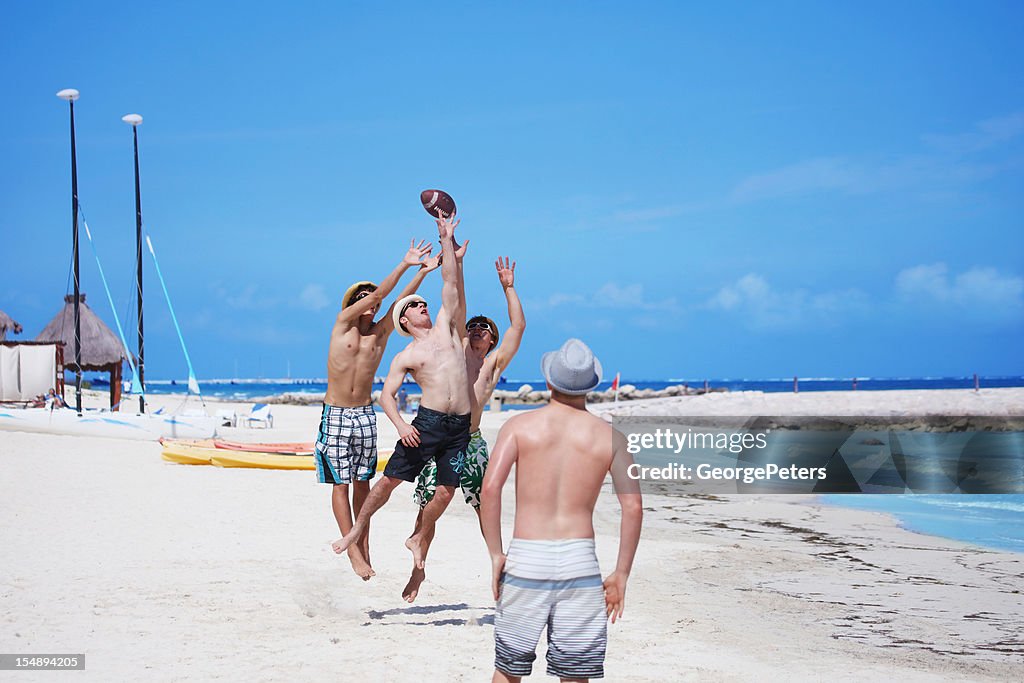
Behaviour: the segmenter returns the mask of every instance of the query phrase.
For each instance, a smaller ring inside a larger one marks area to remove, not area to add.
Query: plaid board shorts
[[[314,449],[318,482],[332,484],[349,484],[353,481],[368,481],[374,476],[377,466],[377,420],[372,405],[357,407],[340,407],[324,404],[317,440]]]
[[[472,505],[475,509],[479,509],[481,502],[481,493],[483,480],[489,460],[488,447],[479,429],[471,434],[463,466],[459,472],[460,478],[460,485],[467,504]],[[435,496],[437,484],[437,463],[431,460],[424,467],[416,481],[416,487],[412,499],[422,508]]]

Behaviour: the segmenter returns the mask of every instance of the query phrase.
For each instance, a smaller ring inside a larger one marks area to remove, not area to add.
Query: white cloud
[[[804,289],[782,290],[774,288],[762,275],[750,273],[721,288],[706,301],[705,308],[736,313],[750,326],[756,328],[772,328],[795,327],[805,323],[825,324],[837,321],[841,316],[861,312],[866,309],[867,299],[862,291],[854,289],[834,290],[813,294]]]
[[[767,172],[753,175],[743,180],[734,188],[732,195],[735,200],[743,202],[785,196],[799,195],[824,190],[850,190],[863,183],[863,171],[852,166],[851,162],[842,158],[820,158],[802,161]]]
[[[224,301],[227,306],[233,309],[248,311],[260,311],[272,309],[281,303],[279,298],[266,296],[261,294],[257,285],[253,284],[237,289],[227,289],[218,283],[214,283],[214,287],[217,297]]]
[[[530,303],[530,308],[556,308],[564,305],[600,309],[626,309],[676,312],[680,307],[675,297],[653,300],[647,298],[642,284],[632,284],[621,286],[613,282],[607,282],[589,296],[573,293],[552,293],[546,301]]]
[[[325,308],[330,304],[330,300],[323,286],[318,284],[309,284],[303,289],[298,298],[298,303],[301,308],[313,311],[319,311]]]
[[[1024,308],[1024,277],[1000,274],[996,269],[988,267],[975,267],[951,277],[947,264],[941,263],[920,265],[905,269],[897,275],[895,285],[897,294],[902,300],[910,302],[931,302],[969,308],[974,307],[1001,309],[1013,312]]]
[[[221,300],[230,308],[235,310],[252,312],[278,310],[287,307],[315,311],[322,310],[330,305],[331,300],[323,286],[319,284],[308,284],[296,295],[271,295],[262,290],[255,284],[250,284],[240,288],[228,289],[221,283],[214,283],[213,287],[217,297]]]
[[[576,294],[554,293],[549,296],[548,301],[540,307],[547,307],[552,308],[567,304],[579,304],[584,302],[585,298],[583,296]]]
[[[925,146],[920,152],[882,157],[842,156],[807,159],[749,176],[736,184],[731,193],[734,202],[748,202],[826,192],[861,194],[889,191],[912,191],[939,197],[950,190],[989,178],[1005,170],[1018,168],[1019,163],[998,147],[1006,147],[1024,134],[1024,111],[979,122],[969,131],[958,134],[921,136]]]
[[[1017,137],[1024,134],[1024,112],[1017,112],[1006,116],[988,119],[977,123],[973,130],[964,133],[948,135],[936,134],[931,134],[923,136],[925,143],[943,151],[960,154],[972,153],[984,150]]]

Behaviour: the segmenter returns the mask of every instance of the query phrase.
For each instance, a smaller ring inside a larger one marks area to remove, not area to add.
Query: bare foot
[[[422,547],[417,535],[413,535],[405,542],[405,546],[413,553],[414,567],[421,570],[424,568],[424,560]]]
[[[356,540],[356,536],[353,532],[354,528],[348,533],[338,540],[331,543],[332,548],[336,554],[341,554],[350,548]]]
[[[403,590],[402,597],[406,602],[411,603],[416,599],[420,586],[425,578],[425,573],[423,569],[418,568],[414,568],[407,584]]]
[[[357,546],[351,546],[348,550],[349,559],[352,565],[353,571],[365,581],[376,575],[370,564],[366,560]]]

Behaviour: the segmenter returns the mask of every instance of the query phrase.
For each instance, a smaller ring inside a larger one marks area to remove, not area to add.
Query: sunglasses
[[[426,308],[427,306],[426,302],[420,301],[415,301],[410,303],[406,306],[404,310],[408,310],[412,308],[417,308],[422,306],[422,307]]]
[[[363,290],[353,296],[352,301],[357,301],[368,296],[371,292],[371,290]]]
[[[484,322],[474,322],[467,325],[467,331],[480,330],[484,330],[490,332],[492,332],[489,324]]]

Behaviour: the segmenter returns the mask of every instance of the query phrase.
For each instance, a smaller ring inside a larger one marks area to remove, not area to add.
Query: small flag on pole
[[[611,388],[614,392],[614,399],[616,403],[618,400],[619,389],[620,377],[620,373],[616,373],[616,375],[612,383]]]

